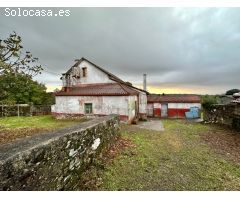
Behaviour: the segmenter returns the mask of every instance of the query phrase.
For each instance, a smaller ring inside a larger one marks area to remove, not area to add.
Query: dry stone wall
[[[220,105],[215,105],[209,110],[204,110],[204,121],[207,123],[214,123],[221,124],[225,125],[230,126],[235,129],[239,131],[240,131],[240,105],[238,104],[230,104],[224,105],[218,104]]]
[[[110,146],[119,135],[119,118],[116,114],[99,118],[86,122],[82,123],[74,127],[62,129],[55,132],[46,133],[15,141],[11,143],[0,146],[0,190],[79,190],[81,187],[80,183],[82,173],[86,171],[91,164],[96,161],[103,151],[109,148]]]

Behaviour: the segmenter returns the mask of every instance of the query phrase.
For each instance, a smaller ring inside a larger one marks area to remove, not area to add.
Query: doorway
[[[168,117],[168,104],[161,104],[161,117]]]

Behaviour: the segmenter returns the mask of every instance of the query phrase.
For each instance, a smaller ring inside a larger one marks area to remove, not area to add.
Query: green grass
[[[113,160],[113,162],[107,164],[105,169],[102,173],[102,184],[99,189],[102,190],[240,190],[240,169],[239,164],[232,161],[221,155],[216,153],[200,139],[200,134],[214,128],[209,126],[195,123],[190,123],[180,120],[162,120],[166,131],[160,132],[134,128],[134,126],[127,125],[123,125],[121,131],[123,138],[130,139],[136,146],[136,148],[128,148]]]
[[[47,128],[52,129],[64,127],[69,126],[76,124],[80,122],[86,121],[86,119],[85,118],[73,120],[71,119],[64,119],[58,120],[49,115],[46,115],[44,116],[23,117],[6,117],[0,118],[0,129],[7,129],[26,128]]]

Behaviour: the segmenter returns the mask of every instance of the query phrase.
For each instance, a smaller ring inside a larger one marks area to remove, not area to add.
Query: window
[[[92,110],[92,103],[85,103],[85,114],[92,114],[93,113]]]
[[[87,68],[85,67],[83,67],[82,70],[83,77],[86,77],[87,75]]]

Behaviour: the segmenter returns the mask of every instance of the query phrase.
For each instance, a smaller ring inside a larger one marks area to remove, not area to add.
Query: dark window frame
[[[92,114],[93,114],[93,104],[91,103],[84,103],[84,113],[89,115]]]
[[[83,77],[86,77],[87,75],[87,67],[83,67],[82,70]]]

